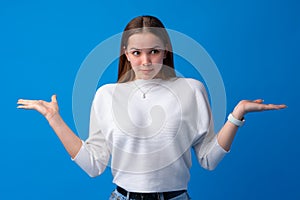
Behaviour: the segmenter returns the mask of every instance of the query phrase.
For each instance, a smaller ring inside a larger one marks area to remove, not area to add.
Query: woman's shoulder
[[[113,93],[114,90],[117,84],[118,83],[109,83],[101,85],[96,91],[95,96],[95,97],[106,96]]]
[[[200,81],[196,79],[192,78],[178,78],[177,77],[176,82],[180,83],[178,84],[186,83],[193,89],[197,89],[195,90],[200,89],[202,91],[204,90],[205,92],[205,87],[203,83]]]
[[[108,83],[101,85],[97,90],[97,92],[100,92],[112,90],[116,87],[117,83]]]

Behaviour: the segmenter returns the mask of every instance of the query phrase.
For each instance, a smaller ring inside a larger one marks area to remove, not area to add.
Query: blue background
[[[121,32],[129,20],[138,15],[147,14],[155,15],[162,20],[167,28],[177,30],[193,38],[203,46],[217,64],[225,84],[227,96],[227,113],[231,111],[239,100],[262,98],[268,103],[284,103],[288,105],[288,109],[246,115],[246,126],[240,129],[230,153],[214,171],[206,171],[200,167],[194,158],[189,189],[192,199],[300,199],[299,182],[300,177],[299,146],[299,105],[299,65],[300,25],[299,2],[290,0],[267,0],[223,1],[219,0],[205,1],[176,1],[172,0],[162,1],[101,1],[7,1],[1,0],[0,5],[0,49],[1,71],[0,75],[1,95],[1,132],[0,199],[59,199],[108,199],[110,193],[115,187],[111,182],[112,178],[109,168],[99,177],[93,179],[88,177],[76,164],[72,162],[45,119],[35,111],[16,110],[16,102],[18,98],[41,99],[49,100],[52,94],[57,93],[62,116],[72,129],[76,131],[72,114],[72,90],[76,74],[82,62],[91,50],[102,41],[115,34]],[[116,78],[116,69],[106,74],[104,82],[114,82]],[[189,68],[184,73],[189,74]]]

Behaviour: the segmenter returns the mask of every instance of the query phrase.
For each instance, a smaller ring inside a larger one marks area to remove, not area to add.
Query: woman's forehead
[[[142,33],[138,33],[134,34],[129,37],[128,42],[127,48],[132,49],[130,48],[139,49],[144,49],[159,48],[163,48],[164,46],[164,45],[161,39],[152,33],[148,32],[144,32]]]

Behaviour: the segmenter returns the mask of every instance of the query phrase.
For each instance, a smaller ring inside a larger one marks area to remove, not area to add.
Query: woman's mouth
[[[148,73],[153,71],[153,69],[141,69],[140,71],[144,73]]]

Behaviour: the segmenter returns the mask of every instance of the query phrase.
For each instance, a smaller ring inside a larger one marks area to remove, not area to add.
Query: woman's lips
[[[153,71],[153,69],[142,69],[139,71],[144,72],[145,72],[145,73]]]

